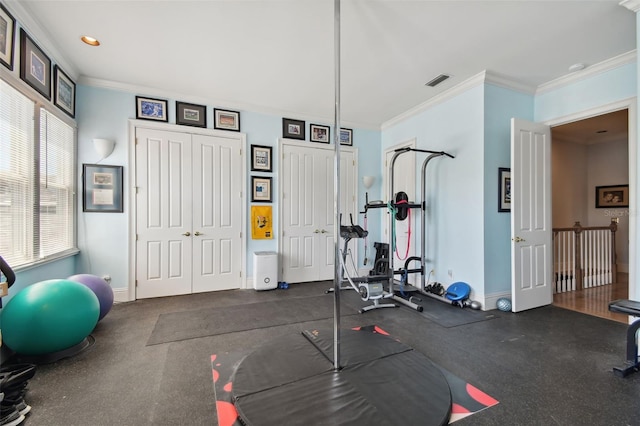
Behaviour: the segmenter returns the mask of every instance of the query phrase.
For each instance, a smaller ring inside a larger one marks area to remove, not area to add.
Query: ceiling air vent
[[[441,83],[450,77],[449,75],[441,74],[439,75],[430,81],[425,84],[426,86],[433,87]]]

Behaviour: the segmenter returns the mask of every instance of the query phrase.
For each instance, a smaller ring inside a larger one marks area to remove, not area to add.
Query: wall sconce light
[[[374,183],[375,181],[375,176],[363,176],[362,179],[364,185],[366,189],[370,189]]]
[[[97,138],[93,139],[94,147],[96,151],[100,156],[101,160],[106,158],[113,152],[115,145],[115,141],[108,139]]]

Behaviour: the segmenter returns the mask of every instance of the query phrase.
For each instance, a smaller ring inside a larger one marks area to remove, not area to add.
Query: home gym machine
[[[383,291],[383,298],[389,298],[418,311],[422,311],[422,306],[413,302],[411,297],[405,298],[398,295],[396,288],[399,287],[399,291],[404,294],[403,283],[408,275],[420,273],[420,286],[417,290],[421,293],[429,296],[433,295],[426,291],[426,277],[425,273],[426,255],[426,173],[428,162],[437,157],[446,156],[453,159],[453,155],[443,151],[435,151],[404,147],[395,150],[390,162],[388,174],[389,178],[389,200],[388,204],[366,202],[365,210],[372,208],[389,208],[389,230],[394,229],[394,221],[406,218],[409,209],[419,209],[421,218],[421,256],[412,256],[407,258],[402,268],[394,269],[394,257],[392,253],[388,258],[388,267],[390,272],[388,278],[388,290]],[[421,193],[422,199],[421,203],[410,202],[403,193],[396,192],[394,186],[394,175],[396,159],[401,155],[410,152],[417,152],[429,154],[422,163],[421,178]],[[402,279],[400,286],[396,285],[395,275],[400,275]],[[390,246],[393,253],[394,236],[390,235]],[[419,261],[418,267],[409,268],[410,263]]]

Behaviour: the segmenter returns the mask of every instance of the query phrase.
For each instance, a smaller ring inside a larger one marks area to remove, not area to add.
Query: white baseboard
[[[127,302],[131,301],[129,298],[129,292],[127,288],[115,288],[117,289],[113,289],[114,297],[114,302],[116,303],[123,302]]]

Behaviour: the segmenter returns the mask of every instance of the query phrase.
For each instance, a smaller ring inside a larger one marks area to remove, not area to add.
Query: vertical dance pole
[[[342,274],[341,275],[340,248],[340,0],[334,0],[334,62],[335,66],[334,83],[335,87],[334,134],[334,204],[335,208],[334,229],[334,320],[334,370],[337,371],[341,368],[340,362],[340,285]]]

